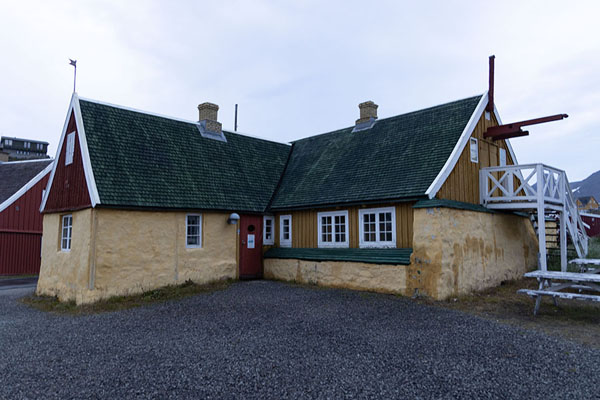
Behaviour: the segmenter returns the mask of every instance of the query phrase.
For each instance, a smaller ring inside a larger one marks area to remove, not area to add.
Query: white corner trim
[[[79,136],[80,151],[81,151],[85,176],[92,207],[93,208],[98,204],[100,204],[100,200],[91,164],[87,143],[84,124],[82,119],[79,101],[75,93],[77,100],[74,104],[75,116],[76,124]]]
[[[4,211],[7,208],[22,196],[34,186],[48,174],[52,170],[54,162],[52,162],[16,192],[7,199],[4,202],[0,203],[0,212]]]
[[[475,110],[471,116],[452,152],[443,167],[438,174],[425,193],[430,199],[434,198],[435,196],[454,168],[460,157],[463,150],[469,141],[471,135],[483,113],[488,102],[488,94],[487,90],[482,96]]]
[[[61,135],[54,160],[52,164],[53,168],[40,206],[40,212],[44,211],[50,192],[61,152],[66,135],[67,129],[72,112],[75,111],[75,122],[79,136],[79,141],[87,187],[92,207],[100,203],[98,194],[89,159],[89,154],[87,148],[87,142],[85,138],[79,105],[79,99],[77,93],[73,93]]]

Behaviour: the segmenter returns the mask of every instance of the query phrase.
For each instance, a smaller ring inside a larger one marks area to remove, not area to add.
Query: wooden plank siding
[[[292,248],[318,248],[318,213],[329,211],[348,211],[349,244],[349,248],[359,248],[359,221],[358,214],[360,209],[364,209],[390,207],[395,207],[396,229],[396,248],[407,248],[412,247],[413,229],[413,208],[414,202],[409,202],[405,203],[369,205],[331,208],[285,212],[275,214],[275,246],[279,248],[280,228],[280,215],[292,215]]]
[[[484,132],[491,126],[499,125],[493,113],[490,120],[487,120],[484,113],[481,117],[473,132],[472,136],[478,140],[479,152],[479,162],[475,163],[470,160],[470,144],[468,141],[457,163],[447,179],[436,195],[437,198],[465,202],[475,204],[479,204],[479,169],[499,165],[499,148],[506,150],[506,161],[507,165],[513,165],[514,161],[504,140],[495,141],[483,137]]]
[[[67,136],[70,132],[75,132],[75,138],[73,160],[71,164],[65,166],[65,159],[67,151],[67,140],[66,135],[63,142],[62,147],[56,161],[56,170],[47,200],[44,212],[60,212],[70,210],[76,210],[91,207],[91,202],[87,187],[83,163],[83,158],[80,150],[79,135],[76,124],[74,112],[72,112],[66,132]]]

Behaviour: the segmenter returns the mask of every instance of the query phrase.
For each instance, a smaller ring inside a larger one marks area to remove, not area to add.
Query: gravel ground
[[[226,290],[173,302],[119,312],[82,316],[53,315],[31,309],[15,300],[32,291],[28,289],[1,291],[0,300],[0,399],[38,398],[278,398],[552,398],[567,399],[600,398],[600,352],[567,341],[496,323],[452,310],[427,306],[399,297],[341,290],[310,288],[265,281],[235,283]]]

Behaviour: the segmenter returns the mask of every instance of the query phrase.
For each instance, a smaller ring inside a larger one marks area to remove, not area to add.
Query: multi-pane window
[[[202,243],[201,239],[202,221],[201,215],[197,214],[188,214],[186,218],[186,247],[191,248],[200,248]]]
[[[74,152],[75,144],[75,132],[72,132],[67,135],[66,155],[65,156],[65,165],[70,165],[73,161]]]
[[[24,142],[24,148],[29,149],[31,147],[31,143],[29,142]]]
[[[41,143],[37,143],[36,145],[36,149],[39,150],[43,150],[43,144]]]
[[[62,216],[61,239],[61,251],[70,251],[71,247],[72,227],[72,214]]]
[[[280,247],[291,247],[292,239],[292,220],[291,215],[281,215],[280,218]]]
[[[388,208],[368,209],[359,210],[359,232],[360,238],[359,243],[360,247],[396,247],[395,216],[395,211],[393,207]]]
[[[337,211],[335,212],[324,212],[318,213],[318,247],[348,247],[348,211]]]
[[[12,146],[13,142],[12,139],[5,139],[4,142],[5,146]]]
[[[264,219],[263,226],[264,224],[263,235],[263,244],[267,245],[271,245],[274,244],[274,217],[270,216],[265,216]]]

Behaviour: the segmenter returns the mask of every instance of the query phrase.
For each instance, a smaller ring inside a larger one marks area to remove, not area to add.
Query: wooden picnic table
[[[527,273],[523,276],[534,278],[538,280],[539,285],[537,290],[527,289],[518,290],[518,293],[526,294],[535,299],[534,314],[536,316],[543,296],[551,296],[557,306],[557,298],[584,300],[600,302],[600,268],[590,268],[584,267],[587,272],[536,271]],[[573,264],[584,265],[600,265],[600,260],[594,260],[576,259],[580,261]],[[599,294],[588,294],[580,293],[584,290],[590,292],[595,292]],[[578,291],[577,293],[569,292],[565,292],[569,289]]]

